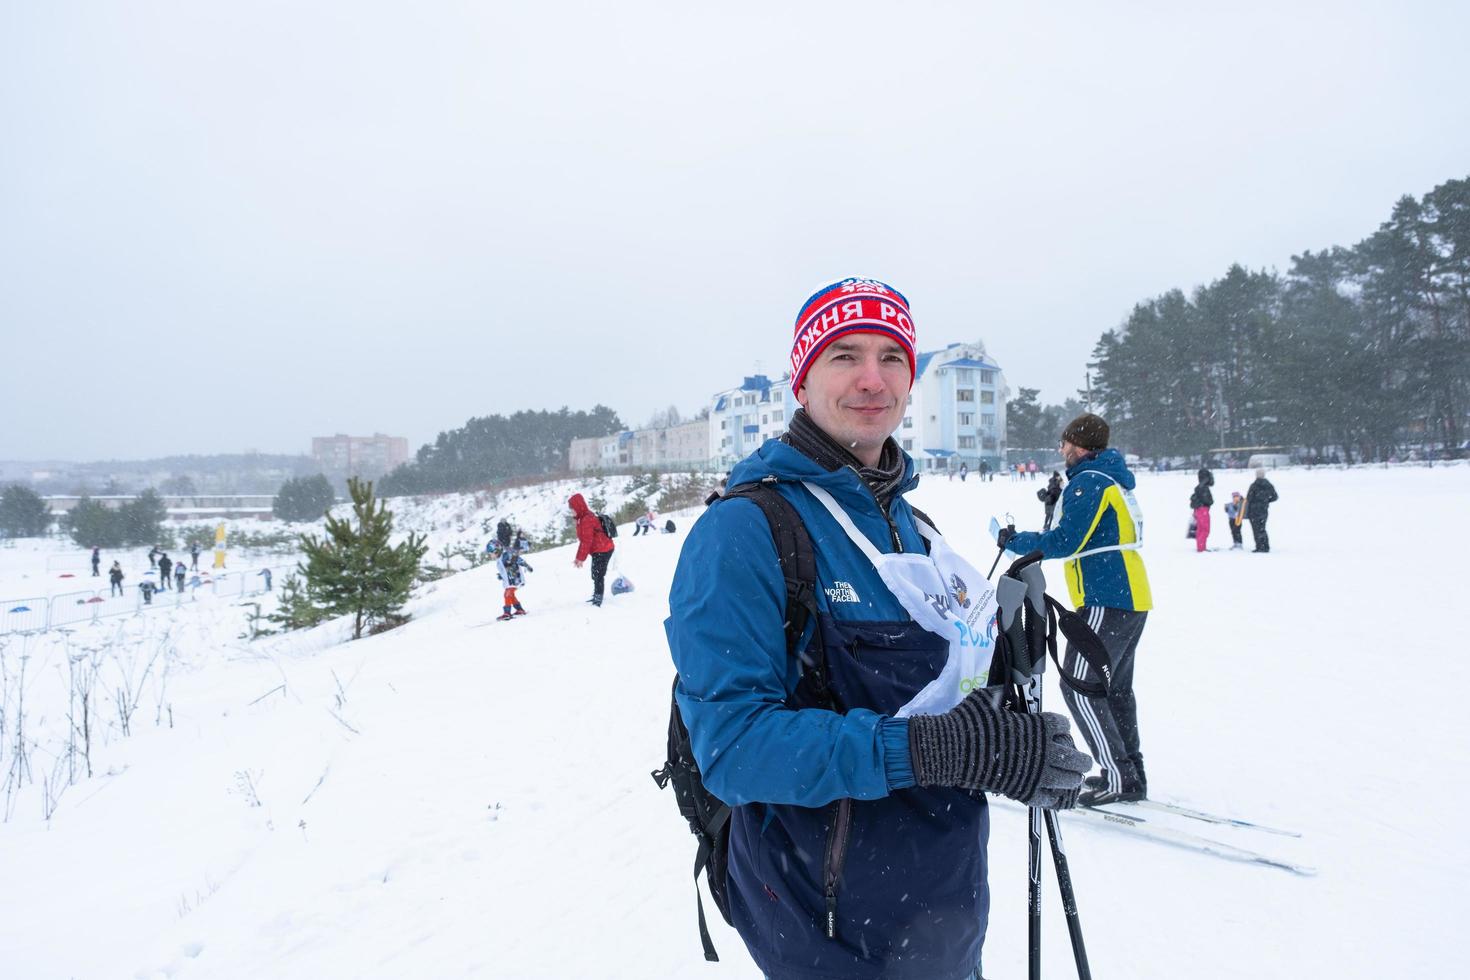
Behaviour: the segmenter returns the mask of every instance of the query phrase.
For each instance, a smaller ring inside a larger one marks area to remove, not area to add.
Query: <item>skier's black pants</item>
[[[1266,529],[1267,517],[1249,518],[1253,536],[1255,550],[1261,552],[1269,552],[1269,540]]]
[[[1228,519],[1227,523],[1232,534],[1233,544],[1239,546],[1243,544],[1242,528],[1232,519]]]
[[[1055,507],[1055,503],[1050,503],[1045,506],[1045,515],[1043,531],[1050,530],[1054,516]]]
[[[599,605],[603,597],[605,576],[613,551],[591,554],[591,573],[593,584],[593,599]]]
[[[122,584],[117,581],[111,582],[111,591],[110,596],[114,595],[119,596],[123,595]]]
[[[1146,789],[1133,686],[1133,673],[1136,650],[1148,612],[1101,607],[1084,607],[1080,611],[1108,650],[1111,666],[1110,690],[1107,697],[1094,699],[1081,696],[1062,685],[1063,697],[1097,763],[1108,775],[1110,789]],[[1095,680],[1088,666],[1069,642],[1062,669],[1070,676],[1086,680]]]

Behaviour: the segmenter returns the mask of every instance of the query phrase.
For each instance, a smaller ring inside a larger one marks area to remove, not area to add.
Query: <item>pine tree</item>
[[[44,535],[50,524],[52,515],[44,500],[34,490],[19,484],[11,484],[0,495],[0,537],[30,537]]]
[[[78,503],[62,517],[63,527],[78,545],[88,548],[93,547],[114,548],[124,545],[126,528],[119,512],[110,509],[84,493]]]
[[[1047,437],[1041,434],[1042,408],[1038,401],[1039,389],[1020,387],[1018,396],[1006,405],[1006,441],[1009,447],[1020,449],[1033,449],[1048,445]]]
[[[327,613],[313,602],[300,575],[293,572],[282,582],[276,611],[265,617],[268,621],[284,630],[291,630],[309,628],[317,625],[327,618]]]
[[[353,616],[353,639],[360,638],[365,630],[400,618],[399,612],[407,600],[427,547],[423,536],[412,533],[397,545],[390,545],[394,517],[383,502],[375,500],[372,483],[353,478],[347,483],[354,511],[351,520],[327,516],[324,538],[309,534],[301,539],[306,558],[303,572],[307,600],[326,617]]]
[[[335,494],[330,483],[324,475],[318,474],[314,476],[289,479],[282,484],[273,501],[273,515],[286,522],[311,522],[320,519],[331,507],[335,501]]]
[[[149,488],[118,510],[118,519],[122,526],[123,544],[144,544],[160,541],[161,529],[167,514],[166,506],[155,490]]]

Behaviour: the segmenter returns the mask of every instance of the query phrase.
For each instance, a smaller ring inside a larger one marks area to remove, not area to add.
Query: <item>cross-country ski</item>
[[[1149,810],[1171,814],[1207,823],[1216,824],[1286,837],[1297,838],[1302,836],[1300,832],[1283,829],[1252,821],[1208,812],[1164,800],[1152,799],[1145,799],[1133,802],[1109,804],[1095,808],[1103,811],[1128,813],[1135,810]]]
[[[1271,867],[1309,877],[1318,873],[1315,868],[1258,851],[1209,838],[1190,832],[1148,821],[1144,818],[1106,808],[1077,807],[1073,810],[1063,811],[1062,818],[1064,822],[1075,821],[1092,826],[1100,826],[1136,837],[1206,854],[1232,861]]]

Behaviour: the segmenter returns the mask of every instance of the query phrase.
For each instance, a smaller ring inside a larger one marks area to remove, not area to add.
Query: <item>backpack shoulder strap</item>
[[[800,655],[799,646],[808,622],[817,622],[816,582],[817,576],[815,556],[809,535],[800,516],[792,505],[774,486],[774,481],[742,484],[728,490],[721,499],[737,497],[750,500],[760,508],[770,526],[786,587],[786,612],[785,635],[788,655]]]
[[[937,525],[928,515],[918,508],[909,503],[909,508],[914,517],[918,520],[926,524],[937,532],[939,532]],[[929,543],[927,539],[923,539],[926,552],[929,551]]]

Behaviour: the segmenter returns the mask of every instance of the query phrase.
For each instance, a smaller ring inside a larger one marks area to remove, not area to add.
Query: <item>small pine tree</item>
[[[375,625],[395,618],[408,599],[427,546],[423,536],[412,533],[396,546],[389,545],[394,519],[384,503],[374,499],[372,483],[353,478],[347,483],[353,506],[353,520],[327,516],[325,536],[303,535],[302,548],[306,556],[303,572],[307,599],[326,616],[352,615],[354,640]]]
[[[317,625],[327,618],[328,613],[314,603],[300,575],[293,572],[284,580],[281,587],[276,611],[265,617],[269,622],[283,630],[291,630],[309,628]]]
[[[20,484],[11,484],[0,495],[0,537],[29,537],[45,535],[53,516],[43,498],[33,490]]]

